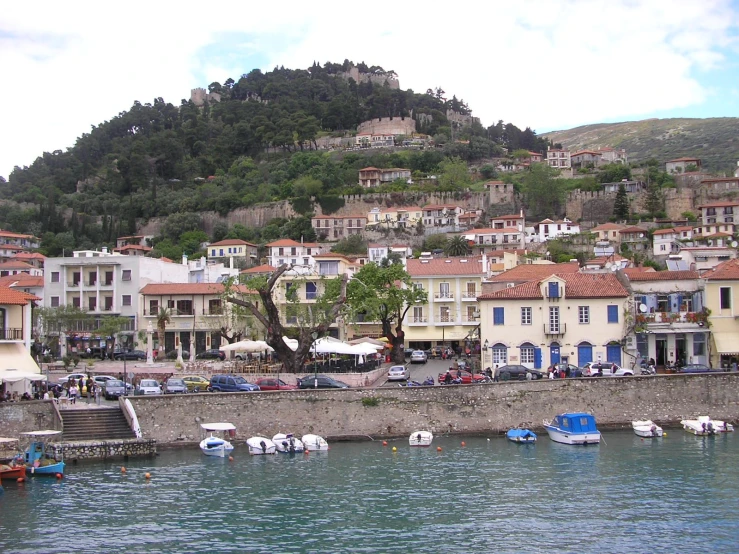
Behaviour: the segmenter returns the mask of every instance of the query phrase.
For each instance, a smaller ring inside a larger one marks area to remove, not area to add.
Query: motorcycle
[[[401,383],[399,386],[403,387],[404,386],[409,387],[432,386],[435,384],[433,377],[429,376],[422,382],[408,380],[405,385]]]
[[[656,375],[656,370],[654,366],[652,365],[648,365],[646,366],[642,366],[641,371],[641,375]]]

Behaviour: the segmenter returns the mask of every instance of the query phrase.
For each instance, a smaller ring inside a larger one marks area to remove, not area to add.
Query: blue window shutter
[[[559,286],[557,282],[549,282],[548,285],[548,296],[551,298],[558,298],[559,296]]]
[[[609,306],[607,307],[608,311],[607,313],[608,317],[608,323],[618,323],[619,320],[618,315],[618,306]]]
[[[494,308],[493,309],[493,320],[494,318],[493,324],[496,325],[504,325],[504,308],[502,307],[496,307]]]
[[[537,369],[541,369],[542,365],[542,355],[541,348],[537,347],[535,348],[534,349],[534,368]]]

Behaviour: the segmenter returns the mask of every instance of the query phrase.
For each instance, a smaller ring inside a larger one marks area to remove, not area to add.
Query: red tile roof
[[[4,262],[0,263],[0,269],[6,270],[9,269],[33,269],[33,266],[25,262],[16,260],[11,260]]]
[[[635,226],[630,226],[632,227],[627,227],[620,230],[621,235],[622,234],[627,234],[642,233],[646,235],[647,231],[646,229]]]
[[[730,177],[726,178],[708,178],[701,180],[701,183],[725,182],[732,182],[739,181],[739,177]]]
[[[610,273],[601,274],[563,273],[555,275],[565,281],[564,294],[566,298],[621,298],[630,296],[618,280],[616,276]],[[478,296],[478,300],[523,299],[539,299],[543,298],[540,285],[546,278],[532,281],[508,288]]]
[[[279,240],[269,243],[265,246],[270,247],[296,247],[303,246],[312,248],[320,245],[317,243],[302,243],[295,241],[291,239],[279,239]]]
[[[702,274],[702,278],[709,280],[739,280],[739,259],[732,259],[721,263]]]
[[[265,264],[257,266],[251,268],[245,269],[240,272],[242,274],[251,274],[270,273],[278,269],[268,264]]]
[[[246,246],[257,247],[257,245],[248,242],[240,239],[226,239],[216,242],[210,244],[209,247],[218,246]]]
[[[151,283],[144,286],[139,292],[144,295],[219,295],[224,293],[224,285],[220,283]],[[233,290],[240,293],[254,292],[242,285],[237,285],[230,288]]]
[[[725,201],[723,202],[716,202],[700,205],[698,207],[699,209],[715,207],[728,207],[739,206],[739,201]]]
[[[675,280],[691,280],[700,278],[700,273],[696,271],[683,270],[663,271],[651,271],[631,272],[628,270],[624,270],[630,281],[652,281]]]
[[[11,275],[0,277],[0,286],[24,288],[39,287],[43,287],[44,283],[43,276],[34,276],[23,273],[21,274]]]
[[[464,275],[478,275],[482,276],[482,264],[480,258],[469,256],[471,257],[457,257],[426,259],[411,259],[407,260],[407,271],[412,277],[431,276]]]
[[[575,273],[579,272],[579,265],[576,261],[567,263],[551,264],[523,264],[490,278],[489,281],[494,282],[519,282],[540,280],[553,274]]]
[[[490,217],[491,222],[492,221],[497,220],[524,219],[524,216],[519,214],[511,214],[507,215]]]
[[[25,305],[32,301],[37,301],[41,300],[37,296],[20,291],[14,290],[8,287],[0,287],[0,305]]]
[[[135,244],[130,244],[132,245],[128,245],[121,247],[119,247],[112,249],[116,252],[136,251],[149,252],[153,249],[152,248]]]
[[[19,252],[13,256],[13,259],[24,260],[44,260],[47,258],[44,255],[36,252]]]
[[[22,234],[6,231],[0,229],[0,236],[4,237],[13,238],[22,238],[33,239],[37,238],[32,235],[26,234]]]
[[[676,228],[670,228],[668,229],[660,229],[656,230],[653,232],[653,236],[658,236],[676,233],[678,232]]]
[[[589,230],[592,232],[601,231],[620,230],[625,228],[625,226],[620,224],[612,223],[607,223],[600,225]]]
[[[379,171],[379,169],[374,167],[369,166],[371,167],[366,167],[359,170],[360,172],[365,171]],[[366,135],[368,134],[363,134]]]

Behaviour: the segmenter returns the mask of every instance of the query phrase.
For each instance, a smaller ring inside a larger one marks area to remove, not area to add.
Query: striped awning
[[[720,354],[725,355],[739,355],[739,338],[734,333],[726,332],[714,332],[712,335],[716,347],[715,351]]]

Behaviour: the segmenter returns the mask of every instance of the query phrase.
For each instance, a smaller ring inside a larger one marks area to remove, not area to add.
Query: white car
[[[163,394],[162,389],[158,381],[151,379],[143,379],[136,388],[135,393],[137,395],[159,395]]]
[[[421,363],[425,364],[427,362],[428,358],[427,354],[421,350],[416,350],[411,353],[410,362],[411,364],[416,363]]]
[[[406,366],[402,365],[396,365],[390,367],[388,371],[387,378],[388,381],[402,380],[407,381],[410,377],[410,370]]]
[[[595,376],[611,376],[615,377],[624,376],[633,376],[634,374],[632,370],[627,368],[622,368],[615,364],[608,362],[588,362],[583,368],[583,375],[592,377]]]
[[[81,378],[86,381],[87,379],[87,374],[83,373],[73,373],[59,378],[59,383],[62,384],[67,383],[68,379],[73,379],[77,382]]]

